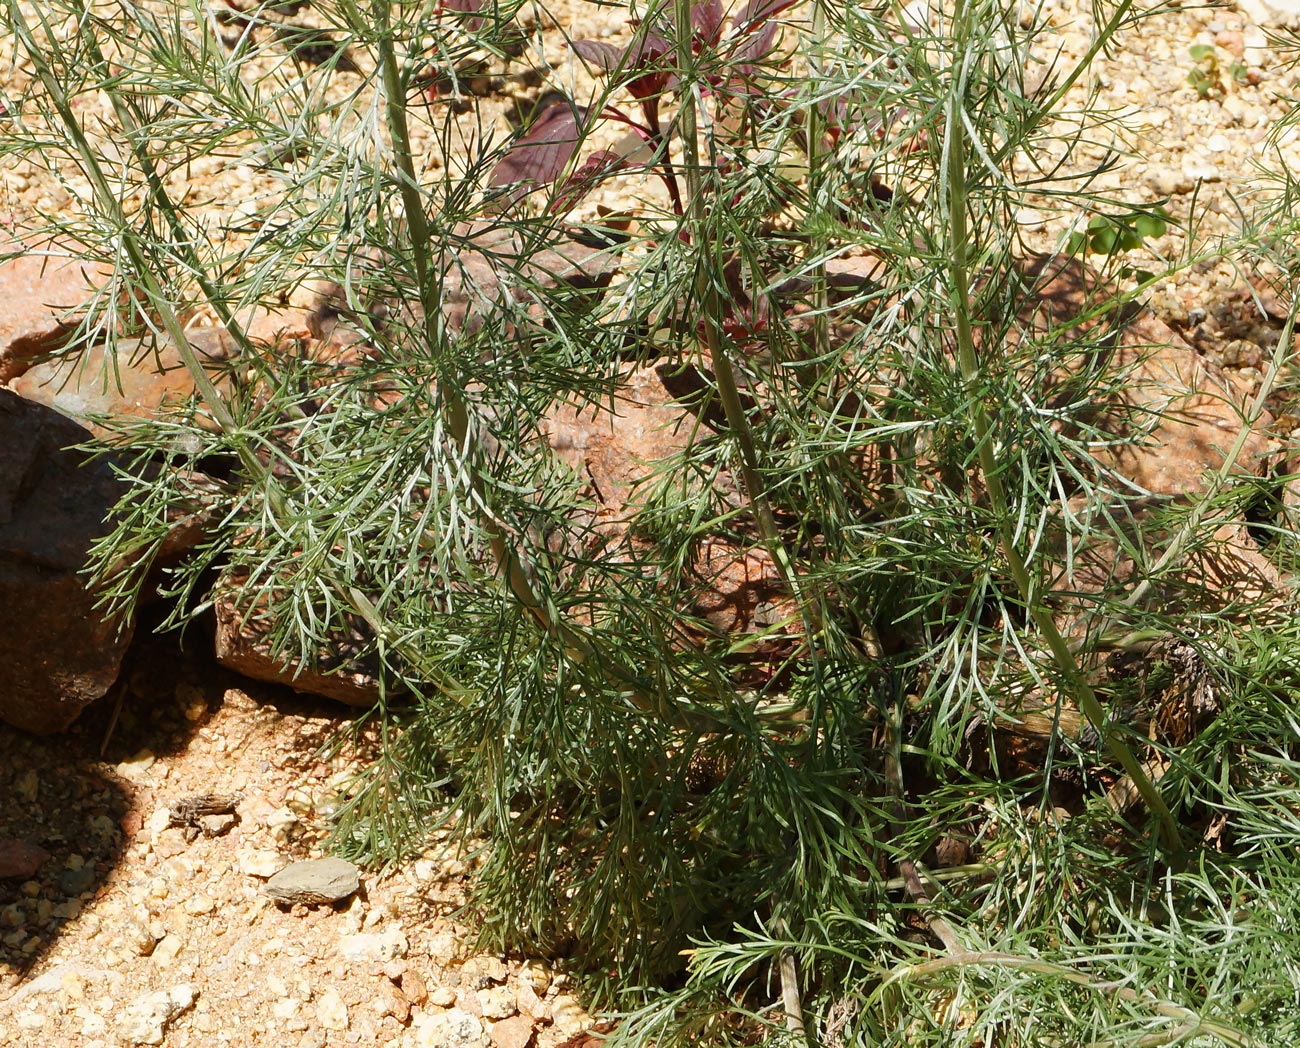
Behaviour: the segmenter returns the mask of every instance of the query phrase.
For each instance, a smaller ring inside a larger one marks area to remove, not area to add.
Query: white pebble
[[[316,1005],[316,1013],[318,1021],[325,1029],[335,1031],[343,1031],[347,1029],[349,1020],[347,1007],[337,989],[331,987],[322,994]]]

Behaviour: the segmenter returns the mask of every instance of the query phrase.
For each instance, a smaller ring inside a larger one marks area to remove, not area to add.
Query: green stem
[[[406,94],[394,49],[388,0],[374,4],[378,54],[385,98],[386,116],[396,165],[395,178],[402,203],[428,344],[437,349],[442,360],[447,360],[448,340],[440,302],[441,282],[434,270],[429,246],[433,242],[415,166],[406,113]],[[490,495],[474,461],[480,449],[466,400],[455,382],[444,380],[438,386],[443,401],[448,429],[456,445],[467,458],[467,479],[491,553],[512,594],[547,632],[559,638],[576,661],[584,661],[596,654],[590,644],[559,618],[555,609],[540,596],[532,581],[532,573],[491,508]]]
[[[739,450],[742,482],[762,540],[800,609],[812,658],[817,660],[813,632],[821,617],[803,592],[794,563],[782,539],[764,482],[752,429],[741,399],[732,361],[723,342],[724,303],[708,267],[702,259],[695,284],[695,295],[702,308],[705,341],[728,429]],[[706,236],[706,199],[700,167],[696,98],[693,90],[695,58],[691,49],[690,0],[677,0],[675,9],[679,84],[679,121],[683,153],[683,173],[687,191],[685,221],[693,242],[701,252],[715,247]]]
[[[970,232],[968,227],[966,167],[970,148],[962,112],[970,50],[965,0],[957,0],[953,16],[954,33],[953,54],[957,57],[945,120],[944,175],[948,191],[948,212],[952,249],[952,307],[956,325],[958,363],[967,395],[978,459],[997,529],[1000,548],[1024,605],[1046,642],[1058,670],[1080,708],[1131,780],[1159,824],[1166,849],[1175,853],[1182,851],[1181,835],[1170,810],[1141,763],[1111,725],[1102,706],[1050,614],[1039,599],[1025,561],[1016,547],[1011,513],[1001,479],[1002,470],[993,439],[988,411],[979,396],[981,374],[973,333],[970,288]]]
[[[202,401],[224,433],[229,437],[244,468],[266,484],[268,496],[274,501],[279,491],[269,470],[257,456],[185,334],[184,327],[145,254],[138,234],[132,228],[118,193],[112,188],[59,80],[37,44],[17,0],[9,0],[10,21],[77,152],[99,206],[110,219],[143,292],[169,338],[173,341]],[[206,274],[177,217],[176,210],[158,176],[138,125],[120,93],[109,85],[108,65],[89,28],[83,30],[82,39],[111,101],[135,160],[140,164],[153,197],[171,230],[174,248],[181,253],[190,275],[197,281],[205,297],[242,350],[248,348],[247,339]],[[52,53],[64,60],[69,60],[39,4],[34,8]]]

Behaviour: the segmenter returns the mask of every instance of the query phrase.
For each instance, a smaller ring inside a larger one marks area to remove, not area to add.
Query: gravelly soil
[[[364,875],[362,893],[339,907],[281,909],[260,890],[264,879],[290,859],[318,854],[330,807],[347,765],[316,756],[346,711],[232,679],[199,657],[181,658],[156,641],[138,647],[118,692],[91,709],[66,737],[38,741],[0,727],[0,836],[38,842],[52,857],[30,881],[0,881],[0,1044],[99,1047],[119,1043],[134,1004],[151,992],[189,987],[193,998],[165,1027],[168,1045],[486,1045],[547,1048],[583,1030],[588,1022],[560,974],[539,964],[471,955],[465,930],[449,917],[462,900],[463,863],[440,846],[383,877]],[[1256,25],[1231,7],[1190,6],[1148,20],[1098,67],[1099,100],[1124,117],[1129,129],[1081,150],[1076,162],[1095,160],[1110,146],[1140,150],[1101,177],[1096,186],[1137,203],[1164,201],[1174,219],[1200,221],[1204,232],[1229,229],[1238,201],[1259,183],[1252,164],[1261,159],[1300,170],[1300,142],[1293,132],[1270,157],[1269,133],[1296,94],[1298,80]],[[1248,280],[1224,260],[1210,260],[1153,289],[1151,306],[1207,355],[1255,381],[1280,326],[1261,311]],[[0,170],[0,219],[18,231],[31,227],[35,214],[76,211],[80,184],[75,174],[62,186],[23,164]],[[194,838],[166,825],[169,805],[188,796],[241,792],[233,824],[221,835]],[[215,163],[191,173],[196,185],[215,201],[244,201],[275,188],[251,167]],[[578,34],[612,38],[624,28],[621,12],[580,3],[553,9],[556,21]],[[1064,54],[1077,56],[1089,42],[1088,4],[1062,0],[1051,12]],[[1209,98],[1188,84],[1194,44],[1212,45],[1224,74]],[[502,79],[495,109],[503,112],[511,95],[535,96],[545,89],[531,64]],[[1021,216],[1027,231],[1046,242],[1076,216],[1040,211]],[[567,82],[569,59],[555,30],[543,34],[554,80]],[[23,77],[5,63],[0,88],[16,98]],[[1182,234],[1173,231],[1155,247],[1173,254]],[[1299,422],[1283,418],[1282,437]],[[120,698],[121,718],[109,729]]]
[[[138,646],[124,680],[119,720],[110,730],[117,695],[97,705],[63,738],[38,740],[1,727],[0,836],[39,842],[52,856],[29,881],[0,881],[0,1045],[111,1045],[123,1041],[148,994],[190,987],[194,1002],[165,1027],[168,1045],[498,1045],[502,1048],[555,1045],[587,1027],[587,1019],[560,974],[540,964],[472,954],[468,930],[448,917],[463,901],[464,864],[440,844],[385,877],[363,872],[361,892],[346,903],[314,907],[277,905],[262,890],[267,877],[294,859],[319,855],[329,811],[352,766],[348,759],[322,760],[318,750],[343,722],[341,708],[268,687],[255,691],[199,658],[178,657],[172,646],[154,640]],[[169,810],[178,800],[204,793],[242,793],[225,831],[209,837],[169,826]]]

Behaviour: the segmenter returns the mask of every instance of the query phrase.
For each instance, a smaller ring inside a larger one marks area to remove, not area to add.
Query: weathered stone
[[[1056,368],[1042,389],[1028,391],[1048,406],[1066,407],[1079,392],[1071,387],[1074,371],[1100,363],[1123,380],[1107,399],[1095,404],[1091,424],[1115,441],[1093,452],[1094,461],[1125,479],[1129,486],[1103,505],[1077,497],[1068,506],[1078,534],[1088,535],[1067,549],[1053,585],[1068,633],[1086,629],[1087,613],[1099,592],[1123,590],[1139,571],[1129,551],[1142,548],[1153,562],[1172,537],[1156,512],[1161,508],[1193,499],[1208,492],[1211,480],[1222,469],[1244,476],[1260,474],[1273,447],[1263,428],[1272,420],[1267,414],[1253,424],[1244,417],[1246,396],[1146,308],[1114,308],[1114,289],[1077,261],[1039,257],[1024,267],[1031,289],[1019,314],[1018,337],[1066,332],[1090,334],[1088,351],[1101,357]],[[1282,578],[1247,534],[1242,520],[1222,519],[1209,539],[1192,544],[1174,574],[1162,585],[1161,596],[1167,605],[1185,591],[1199,603],[1233,604],[1262,602],[1282,592]],[[1116,526],[1129,531],[1127,550],[1114,539]],[[1231,464],[1226,460],[1239,441],[1242,447]]]
[[[632,490],[650,474],[656,461],[684,449],[690,440],[693,424],[667,389],[659,374],[652,368],[636,368],[624,372],[612,410],[594,408],[589,404],[561,404],[544,422],[544,435],[559,459],[589,477],[600,505],[601,522],[622,522],[636,507]]]
[[[24,252],[0,262],[0,300],[5,306],[0,312],[0,382],[6,382],[23,373],[35,358],[58,349],[76,329],[76,314],[107,279],[110,270],[101,265],[82,261],[57,245],[31,250],[0,233],[0,256],[12,252]]]
[[[38,845],[22,839],[0,838],[0,880],[11,879],[25,880],[35,876],[39,869],[50,857],[50,853]]]
[[[118,1037],[124,1045],[158,1045],[163,1043],[167,1026],[176,1018],[192,1006],[197,995],[193,986],[186,983],[168,989],[145,994],[135,1000],[124,1012],[118,1026]]]
[[[265,886],[266,893],[279,903],[315,905],[341,901],[356,893],[361,886],[357,866],[342,859],[330,857],[292,863],[272,877]]]
[[[490,1037],[492,1044],[498,1048],[526,1048],[532,1040],[536,1024],[526,1016],[518,1015],[491,1024]]]
[[[339,952],[345,959],[355,962],[389,962],[407,955],[409,948],[408,939],[401,928],[392,927],[380,932],[360,932],[342,937],[339,942]]]
[[[213,605],[216,627],[214,645],[216,661],[231,670],[249,678],[287,686],[297,691],[333,699],[351,706],[371,707],[379,700],[379,685],[373,667],[353,660],[356,653],[366,645],[366,638],[359,634],[349,637],[338,635],[328,647],[320,652],[318,666],[310,667],[275,657],[257,616],[242,613],[236,596],[228,590],[215,592]]]
[[[81,575],[92,543],[107,531],[104,521],[123,489],[106,460],[90,460],[73,446],[88,439],[88,431],[45,406],[29,403],[9,390],[0,390],[0,718],[31,733],[53,733],[68,727],[86,705],[103,695],[116,679],[131,631],[101,617]]]
[[[414,1043],[419,1048],[484,1048],[487,1041],[480,1018],[461,1009],[453,1008],[424,1015],[417,1021]]]
[[[92,419],[92,415],[155,418],[169,406],[181,405],[194,394],[195,384],[175,345],[164,339],[155,344],[136,339],[120,340],[112,352],[103,344],[33,365],[10,386],[26,399],[47,405],[83,423],[99,436],[104,432]],[[226,386],[223,376],[238,353],[234,341],[223,328],[199,328],[188,333],[191,344],[220,387]]]
[[[514,990],[507,986],[492,986],[476,991],[479,1005],[479,1011],[486,1018],[492,1020],[500,1020],[509,1018],[517,1013],[516,995]]]
[[[349,1024],[349,1016],[347,1006],[338,990],[330,986],[319,998],[316,1003],[316,1016],[322,1027],[328,1030],[338,1032],[345,1031]]]
[[[270,878],[282,868],[283,859],[277,851],[250,849],[239,851],[238,856],[238,869],[244,874],[261,878]]]

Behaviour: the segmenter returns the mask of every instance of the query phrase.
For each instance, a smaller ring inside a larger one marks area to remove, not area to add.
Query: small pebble
[[[479,1018],[461,1009],[452,1008],[447,1010],[425,1015],[415,1030],[414,1045],[418,1048],[483,1048],[488,1041]]]
[[[156,756],[147,749],[142,749],[129,759],[115,766],[114,770],[120,776],[132,781],[138,781],[148,769],[152,767],[156,761]]]
[[[95,866],[89,865],[74,869],[65,870],[59,877],[59,888],[66,896],[77,896],[89,890],[94,884],[97,876]]]
[[[185,912],[193,916],[198,916],[210,914],[216,909],[216,902],[211,896],[200,893],[186,899],[183,906]]]
[[[152,955],[158,943],[163,936],[155,933],[148,923],[140,921],[131,921],[124,930],[124,939],[126,943],[135,954],[146,957]]]
[[[485,954],[469,957],[461,967],[462,978],[474,989],[482,988],[491,983],[504,983],[508,977],[508,971],[505,964],[500,958]]]
[[[400,986],[404,996],[414,1005],[423,1005],[429,998],[429,992],[424,979],[418,972],[408,969],[400,977]],[[454,994],[452,1000],[441,1006],[445,1007],[454,1001]]]
[[[556,1031],[563,1037],[568,1037],[583,1031],[589,1024],[589,1017],[574,995],[563,994],[556,997],[551,1004],[551,1016]]]
[[[338,990],[332,987],[324,992],[317,1001],[316,1008],[317,1019],[325,1029],[338,1032],[348,1029],[349,1020],[348,1009]]]
[[[495,1048],[527,1048],[534,1036],[534,1021],[524,1016],[514,1016],[492,1024],[490,1032],[491,1041]]]
[[[339,952],[345,959],[355,962],[388,962],[406,956],[409,948],[407,937],[400,928],[391,928],[386,931],[377,933],[364,932],[343,936],[339,942]]]
[[[499,1020],[509,1018],[517,1013],[516,994],[514,990],[507,986],[495,986],[477,991],[478,1003],[483,1016],[488,1019]]]
[[[159,1045],[163,1043],[167,1026],[194,1003],[196,992],[191,984],[183,983],[169,989],[146,994],[138,998],[124,1010],[118,1025],[118,1037],[124,1045]]]
[[[285,866],[284,857],[278,852],[271,850],[249,850],[238,853],[238,866],[240,871],[245,874],[265,879],[273,876]]]
[[[1183,175],[1190,181],[1200,181],[1208,183],[1215,183],[1221,181],[1221,174],[1217,166],[1209,161],[1190,157],[1183,165]]]
[[[28,879],[34,876],[50,857],[50,853],[35,843],[26,840],[13,838],[0,838],[0,880],[11,879]]]

